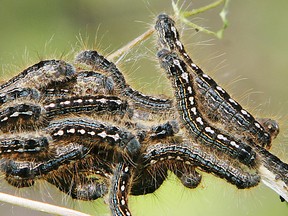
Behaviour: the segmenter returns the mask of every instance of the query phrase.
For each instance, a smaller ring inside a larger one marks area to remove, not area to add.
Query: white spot
[[[72,102],[68,101],[63,101],[65,102],[60,102],[60,105],[65,104],[63,105],[68,105]]]
[[[152,165],[157,163],[157,160],[151,160],[150,163]]]
[[[261,128],[260,124],[256,122],[254,123],[257,128]]]
[[[202,74],[202,77],[206,78],[210,80],[212,79],[206,74]]]
[[[226,141],[227,139],[224,135],[220,134],[218,134],[217,137],[218,139]]]
[[[192,162],[186,161],[185,160],[185,164],[190,165],[191,163]]]
[[[197,116],[196,121],[202,125],[204,124],[201,117],[198,117]]]
[[[194,97],[190,96],[192,97],[189,97],[190,104],[193,105],[194,103]]]
[[[19,112],[15,112],[11,115],[9,116],[11,117],[18,117],[20,113]]]
[[[247,116],[250,116],[246,110],[242,109],[241,112],[243,114]]]
[[[108,100],[104,98],[100,98],[102,99],[96,100],[102,103],[106,103],[107,101]]]
[[[93,131],[89,132],[86,132],[92,136],[94,136],[96,133]]]
[[[120,105],[121,103],[122,105],[122,101],[120,100],[114,100],[116,103]]]
[[[83,129],[81,129],[77,131],[79,132],[79,133],[83,135],[84,134],[87,132]]]
[[[81,99],[77,99],[79,100],[75,100],[74,103],[82,103],[84,101]]]
[[[123,197],[122,197],[121,201],[121,205],[125,205],[126,203]]]
[[[124,191],[125,190],[125,186],[123,184],[120,189],[122,190],[120,191]]]
[[[183,50],[183,46],[181,42],[178,40],[177,39],[176,44],[181,50]]]
[[[67,129],[67,133],[75,133],[75,129],[73,128],[68,130]]]
[[[114,134],[116,135],[106,135],[112,138],[116,141],[120,139],[120,138],[119,134]]]
[[[194,69],[198,69],[198,67],[195,63],[191,63],[192,68]]]
[[[103,132],[96,134],[99,136],[103,138],[106,138],[107,136],[106,132],[105,131],[101,131]]]
[[[22,112],[22,114],[28,115],[32,116],[33,115],[32,111],[28,111],[26,112]]]
[[[189,73],[186,72],[182,73],[181,77],[187,82],[185,83],[189,83],[188,74]]]
[[[181,160],[182,162],[182,159],[179,155],[178,157],[177,155],[176,160]]]
[[[127,172],[129,171],[129,167],[125,167],[124,172],[128,173]]]
[[[177,64],[182,70],[179,60],[175,59],[174,59],[173,62],[176,66]]]
[[[64,132],[63,130],[60,130],[56,133],[54,133],[54,136],[61,136],[65,133]]]
[[[237,106],[239,104],[231,98],[227,99],[232,103]]]
[[[210,128],[212,127],[205,127],[205,131],[209,133],[214,134],[216,132]]]
[[[196,107],[192,107],[191,110],[195,116],[197,113]]]
[[[172,25],[171,30],[174,34],[175,37],[173,38],[177,38],[177,31],[175,27],[173,26]]]
[[[216,86],[216,88],[217,90],[223,92],[221,93],[226,93],[220,86]]]
[[[230,144],[235,147],[238,148],[239,148],[239,144],[238,146],[237,143],[235,141],[231,141]]]
[[[244,126],[243,125],[241,121],[237,121],[237,122],[240,126]]]
[[[1,122],[7,121],[8,119],[8,117],[3,117],[5,118],[1,119]]]
[[[44,106],[44,108],[52,108],[56,106],[55,103],[51,103],[51,104]]]
[[[86,100],[90,103],[94,103],[92,102],[95,100],[91,99]]]
[[[190,85],[187,89],[188,91],[188,93],[192,94],[192,89]]]

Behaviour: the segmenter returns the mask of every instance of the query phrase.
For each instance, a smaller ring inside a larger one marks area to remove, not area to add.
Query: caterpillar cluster
[[[31,66],[0,86],[0,170],[9,184],[19,188],[32,186],[37,180],[45,180],[73,198],[81,200],[94,200],[105,196],[109,196],[109,204],[112,215],[131,215],[128,205],[128,196],[152,193],[159,188],[166,178],[168,171],[173,171],[185,187],[194,188],[200,184],[202,177],[198,170],[212,174],[241,189],[253,187],[259,183],[262,177],[259,170],[263,167],[276,176],[284,185],[288,185],[288,165],[269,152],[272,139],[276,137],[279,131],[278,123],[270,119],[256,119],[237,102],[209,76],[204,73],[192,60],[181,41],[174,21],[164,13],[157,17],[155,28],[158,34],[159,49],[157,54],[160,64],[170,79],[175,96],[173,99],[146,95],[132,88],[126,81],[124,76],[117,66],[95,50],[86,50],[77,54],[73,63],[69,63],[62,60],[45,60]],[[150,115],[162,121],[159,122],[151,121]]]

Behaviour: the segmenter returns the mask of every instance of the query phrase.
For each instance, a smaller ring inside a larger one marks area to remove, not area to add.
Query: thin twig
[[[227,16],[228,6],[229,0],[218,0],[206,6],[196,9],[194,9],[190,11],[181,11],[178,7],[178,0],[176,4],[173,0],[172,5],[175,15],[183,22],[187,25],[197,30],[198,31],[213,35],[220,39],[223,37],[223,33],[226,28],[227,28],[228,24]],[[225,4],[224,5],[219,15],[221,17],[223,24],[222,28],[216,32],[212,31],[209,30],[194,23],[193,23],[187,19],[187,17],[194,16],[201,13],[205,12],[219,6],[219,5],[223,4]]]
[[[277,179],[277,174],[275,174],[268,169],[268,168],[263,165],[262,164],[259,168],[259,171],[261,175],[261,180],[265,185],[273,190],[279,195],[287,201],[288,201],[288,191],[287,186],[283,180],[279,179]]]
[[[197,15],[197,14],[202,13],[206,11],[210,10],[217,7],[226,1],[227,0],[219,0],[217,1],[212,3],[208,5],[204,6],[200,8],[189,11],[186,11],[181,14],[185,17],[187,17]]]
[[[32,209],[38,211],[45,212],[51,214],[65,216],[90,216],[87,214],[83,213],[73,210],[62,207],[57,206],[45,203],[32,200],[18,197],[3,193],[0,193],[0,201],[27,208]]]
[[[151,28],[127,44],[113,53],[108,56],[107,59],[115,62],[115,58],[120,56],[120,58],[133,48],[135,46],[149,38],[150,36],[155,30],[154,28]]]

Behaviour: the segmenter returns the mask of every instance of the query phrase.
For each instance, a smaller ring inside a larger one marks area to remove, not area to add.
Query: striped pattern
[[[195,96],[195,92],[191,80],[191,76],[187,70],[186,65],[178,56],[176,53],[170,53],[170,51],[164,49],[158,52],[158,57],[162,66],[167,72],[168,75],[171,80],[173,87],[175,91],[176,100],[180,117],[180,121],[184,124],[190,135],[192,139],[200,141],[202,144],[214,147],[221,151],[226,152],[232,156],[245,164],[250,166],[254,166],[255,162],[256,154],[249,145],[246,144],[234,139],[234,137],[228,135],[223,133],[209,124],[209,122],[204,119],[198,107],[198,101]]]
[[[129,98],[133,102],[137,105],[145,108],[151,110],[151,109],[160,111],[163,110],[171,109],[172,101],[168,99],[164,99],[148,96],[132,88],[127,84],[125,79],[123,75],[119,70],[114,63],[111,62],[106,59],[96,51],[92,50],[87,50],[79,53],[76,57],[76,62],[92,66],[93,69],[102,71],[110,75],[113,79],[116,85],[121,92],[121,94]]]
[[[201,169],[206,172],[211,173],[221,178],[225,179],[230,183],[236,186],[240,189],[248,188],[256,186],[260,181],[260,176],[256,173],[251,173],[244,171],[239,167],[231,166],[229,161],[222,160],[211,154],[208,154],[204,152],[199,148],[191,146],[191,144],[182,144],[172,145],[158,144],[148,149],[144,155],[145,165],[148,166],[154,165],[154,164],[167,161],[179,161],[186,165],[190,166],[190,165],[199,167]]]
[[[207,117],[210,117],[213,121],[220,122],[226,130],[240,136],[248,141],[253,145],[258,144],[266,148],[270,148],[271,144],[271,137],[249,112],[243,109],[241,105],[231,98],[229,94],[221,87],[209,76],[202,71],[202,69],[195,64],[185,50],[185,49],[179,38],[179,34],[175,26],[175,22],[170,17],[165,14],[160,14],[156,22],[155,29],[158,31],[159,43],[161,47],[178,53],[181,58],[190,69],[190,73],[193,74],[193,79],[191,79],[191,84],[193,83],[195,91],[197,90],[202,106]]]

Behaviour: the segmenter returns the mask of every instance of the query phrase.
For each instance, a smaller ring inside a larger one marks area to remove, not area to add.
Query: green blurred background
[[[272,151],[288,162],[287,145],[287,117],[288,97],[286,93],[288,89],[288,27],[288,0],[231,0],[229,11],[229,27],[224,34],[224,38],[220,40],[188,28],[184,32],[184,41],[196,62],[201,66],[247,108],[257,116],[268,116],[276,119],[280,122],[281,133],[275,142]],[[101,50],[105,54],[113,52],[142,33],[148,28],[153,25],[156,15],[162,12],[172,14],[171,0],[84,0],[80,1],[72,0],[49,0],[44,1],[34,0],[0,0],[0,52],[1,80],[6,79],[25,67],[45,58],[69,58],[80,49],[90,48],[94,47]],[[236,216],[250,215],[268,216],[273,215],[277,216],[288,215],[288,205],[280,202],[278,195],[263,185],[249,190],[238,190],[224,181],[209,175],[204,174],[201,186],[194,190],[187,190],[172,176],[155,194],[138,197],[131,197],[129,204],[133,214],[137,216],[156,215],[191,215],[204,216],[208,215],[219,216],[231,215]],[[119,62],[123,71],[134,87],[148,93],[167,93],[168,84],[163,72],[156,65],[154,38],[139,49],[135,49],[125,58]],[[96,202],[75,202],[44,182],[39,182],[33,187],[23,190],[16,190],[5,183],[1,183],[0,187],[2,191],[56,204],[67,206],[95,215],[109,215],[107,208],[102,199]],[[215,30],[221,26],[221,22],[218,16],[219,8],[200,15],[192,19],[195,23]],[[0,215],[48,215],[6,204],[0,204]],[[200,0],[186,1],[184,7],[196,8],[207,4],[212,1]],[[85,47],[78,44],[80,35],[87,42]]]

